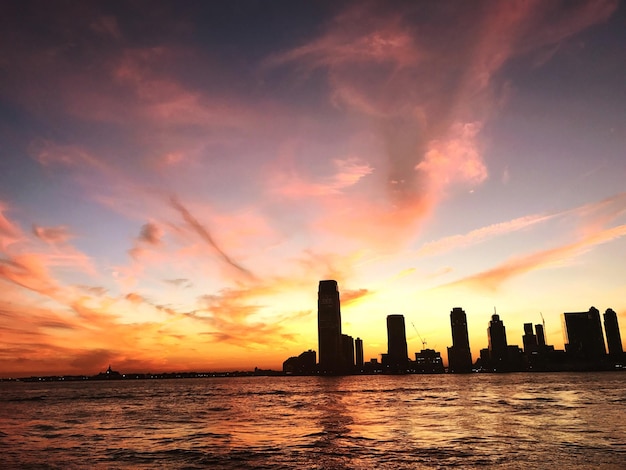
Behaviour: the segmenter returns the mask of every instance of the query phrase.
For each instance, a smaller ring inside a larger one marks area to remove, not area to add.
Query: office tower
[[[524,325],[523,346],[524,351],[527,355],[537,351],[538,349],[538,343],[537,336],[533,332],[533,327],[532,323],[525,323]]]
[[[566,342],[565,346],[566,352],[575,358],[582,361],[597,361],[602,359],[606,353],[599,310],[592,306],[588,312],[572,312],[563,314],[564,327],[564,331],[566,335]]]
[[[387,356],[388,366],[395,369],[405,369],[408,364],[408,351],[406,337],[404,316],[397,314],[387,316],[388,351]]]
[[[342,364],[345,372],[352,372],[354,368],[355,361],[354,357],[355,355],[355,349],[353,337],[348,335],[343,334],[341,335],[342,353]]]
[[[487,329],[488,337],[488,348],[493,368],[497,370],[506,367],[507,359],[507,343],[505,326],[499,316],[494,313]]]
[[[536,334],[537,340],[537,344],[539,348],[544,348],[546,345],[546,340],[545,335],[544,328],[542,324],[536,324],[535,327]]]
[[[362,369],[364,365],[363,345],[363,341],[359,338],[357,337],[355,341],[356,366],[357,368]]]
[[[450,317],[453,345],[448,348],[448,366],[449,372],[460,373],[467,372],[471,372],[472,368],[472,359],[469,344],[466,315],[462,308],[456,307],[451,311]]]
[[[617,316],[616,312],[609,308],[604,314],[604,325],[609,354],[612,358],[621,358],[623,355],[623,349]]]
[[[319,282],[318,299],[318,337],[319,359],[319,371],[323,374],[330,374],[339,373],[343,370],[341,340],[341,326],[340,303],[338,287],[336,281],[332,280],[324,280]]]

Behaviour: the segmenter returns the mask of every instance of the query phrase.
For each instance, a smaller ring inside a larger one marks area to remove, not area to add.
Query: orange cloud
[[[513,258],[494,268],[445,285],[440,287],[454,287],[459,286],[482,290],[495,291],[504,283],[510,279],[534,270],[558,266],[591,250],[594,246],[610,242],[626,235],[626,225],[622,225],[604,230],[589,236],[578,242],[551,249],[529,254],[529,255]]]
[[[341,299],[342,305],[349,305],[353,303],[357,303],[361,300],[373,294],[373,292],[364,288],[360,288],[362,289],[352,290],[346,289],[341,291]]]
[[[42,258],[35,254],[21,254],[13,256],[10,260],[0,260],[0,280],[8,281],[25,288],[47,296],[52,295],[58,290],[58,286],[49,273],[47,267],[44,263]]]

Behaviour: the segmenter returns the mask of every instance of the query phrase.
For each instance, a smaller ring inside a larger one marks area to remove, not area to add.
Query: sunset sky
[[[523,322],[546,323],[548,343],[563,348],[562,312],[614,308],[626,338],[626,4],[615,1],[272,1],[193,1],[11,1],[0,5],[0,377],[40,374],[95,374],[107,368],[130,372],[280,368],[286,358],[317,347],[317,290],[319,279],[337,279],[341,293],[343,332],[363,339],[366,361],[386,351],[386,315],[405,314],[410,357],[423,346],[418,334],[447,361],[446,347],[451,345],[449,314],[454,306],[466,310],[473,356],[487,345],[486,329],[495,307],[506,327],[509,344],[522,344]]]

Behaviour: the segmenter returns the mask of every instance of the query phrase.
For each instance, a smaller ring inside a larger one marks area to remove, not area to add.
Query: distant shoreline
[[[218,378],[247,377],[334,377],[366,375],[446,375],[450,373],[413,373],[395,374],[379,372],[370,372],[339,375],[309,374],[292,374],[270,369],[266,370],[219,372],[178,372],[153,374],[149,373],[135,373],[110,376],[104,373],[90,376],[86,375],[40,376],[19,377],[15,378],[0,378],[0,382],[25,382],[29,383],[54,382],[100,382],[142,380],[162,380],[185,379]],[[626,367],[615,367],[613,368],[579,369],[508,371],[499,372],[483,371],[475,371],[465,374],[450,374],[453,375],[494,374],[534,373],[565,373],[569,372],[582,373],[605,372],[626,372]]]

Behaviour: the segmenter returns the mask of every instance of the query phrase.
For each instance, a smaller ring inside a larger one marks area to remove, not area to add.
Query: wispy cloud
[[[213,249],[226,264],[234,268],[238,272],[249,278],[254,278],[254,275],[249,270],[233,260],[220,248],[210,233],[203,224],[201,224],[174,196],[170,200],[172,206],[181,214],[183,218],[194,231]]]
[[[496,267],[442,286],[443,287],[455,287],[460,286],[478,290],[495,291],[503,284],[513,278],[527,273],[534,270],[561,266],[565,263],[569,263],[573,259],[586,253],[598,245],[608,243],[626,235],[626,225],[621,225],[616,227],[604,230],[589,236],[575,243],[512,258]]]
[[[246,347],[269,350],[300,337],[292,322],[310,320],[316,306],[311,292],[319,278],[338,279],[344,304],[374,301],[380,287],[361,288],[354,280],[374,256],[385,261],[413,246],[424,223],[447,198],[484,184],[490,177],[484,135],[515,87],[504,85],[512,58],[540,68],[567,49],[564,40],[609,17],[619,4],[611,0],[581,2],[524,0],[501,3],[479,1],[470,3],[414,2],[348,2],[337,6],[335,17],[297,36],[302,43],[285,43],[282,52],[269,52],[265,43],[227,60],[196,42],[200,25],[188,11],[164,5],[144,11],[130,6],[124,21],[98,2],[66,10],[42,3],[35,14],[15,14],[22,7],[10,6],[0,20],[0,96],[19,119],[4,134],[21,133],[14,155],[30,154],[38,165],[21,173],[39,177],[36,191],[2,187],[3,194],[19,193],[23,206],[0,202],[0,329],[4,332],[0,360],[17,370],[50,370],[60,362],[69,370],[100,368],[114,360],[116,368],[183,367],[221,350]],[[524,254],[452,284],[493,291],[515,276],[568,262],[599,245],[624,236],[623,220],[626,198],[625,194],[559,214],[534,213],[426,243],[417,251],[418,256],[431,256],[465,248],[561,218],[577,226],[550,250]],[[59,208],[46,199],[56,186],[67,196],[84,199],[58,221]],[[402,260],[388,272],[426,277],[449,273],[453,267],[405,268]],[[107,227],[76,226],[84,207],[102,212]],[[516,181],[515,165],[501,177]]]
[[[0,250],[4,251],[12,244],[19,240],[21,236],[19,227],[18,227],[3,214],[7,211],[7,206],[2,202],[0,200]]]
[[[455,235],[443,238],[436,241],[425,243],[417,252],[417,256],[431,256],[471,246],[505,234],[529,228],[533,226],[553,219],[556,215],[531,215],[479,228],[462,235]]]
[[[341,299],[342,305],[348,305],[359,302],[363,300],[367,297],[374,294],[369,289],[361,288],[354,290],[346,289],[342,290],[341,295]]]
[[[45,242],[55,244],[64,243],[71,239],[73,236],[68,227],[64,226],[50,227],[44,227],[33,225],[33,232],[36,237]]]
[[[305,198],[331,196],[339,194],[345,190],[357,184],[360,180],[373,172],[373,168],[367,163],[355,157],[350,157],[346,159],[336,159],[332,162],[336,172],[320,181],[316,182],[302,177],[294,170],[287,172],[275,172],[272,177],[268,185],[269,190],[273,193],[294,198]]]
[[[329,23],[323,34],[307,43],[268,58],[265,65],[268,69],[293,67],[297,73],[313,76],[313,70],[322,69],[327,71],[332,104],[367,115],[371,126],[376,131],[386,153],[385,168],[388,190],[395,203],[414,219],[428,215],[452,187],[479,185],[488,178],[488,169],[483,159],[480,132],[484,124],[497,112],[502,92],[494,78],[511,57],[550,47],[595,23],[606,20],[616,8],[616,1],[600,1],[582,5],[566,5],[562,2],[518,1],[504,4],[482,3],[478,6],[458,6],[453,11],[436,5],[408,3],[391,10],[373,2],[351,5]],[[430,19],[426,25],[419,20],[426,16]]]

